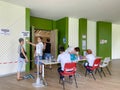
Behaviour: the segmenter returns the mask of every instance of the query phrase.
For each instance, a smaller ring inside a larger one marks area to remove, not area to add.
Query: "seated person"
[[[75,47],[74,50],[76,51],[76,55],[78,58],[79,61],[82,57],[82,55],[80,55],[80,48],[79,47]]]
[[[61,67],[58,68],[58,71],[60,75],[60,79],[64,79],[64,78],[60,73],[64,71],[64,67],[66,63],[68,63],[73,62],[77,60],[77,56],[76,58],[77,53],[75,52],[79,51],[74,49],[76,48],[70,47],[67,49],[66,48],[66,52],[64,48],[65,47],[60,47],[59,52],[60,50],[60,53],[57,60],[59,63],[60,61]],[[69,76],[70,78],[72,77],[70,76]]]
[[[74,50],[75,50],[77,55],[79,55],[80,51],[80,48],[79,47],[75,47]]]
[[[60,79],[64,79],[64,75],[63,77],[60,73],[64,71],[64,67],[66,63],[70,63],[71,62],[70,58],[70,54],[65,52],[65,51],[64,47],[60,47],[59,49],[60,53],[58,56],[57,61],[60,62],[61,65],[62,66],[58,68],[59,76],[60,74]]]
[[[72,62],[73,62],[79,59],[79,54],[80,50],[79,47],[70,47],[68,48],[67,48],[65,52],[70,54],[70,58]]]
[[[88,60],[87,61],[84,65],[86,67],[92,67],[96,58],[92,53],[93,52],[89,49],[85,52],[87,52],[87,55],[84,57]]]

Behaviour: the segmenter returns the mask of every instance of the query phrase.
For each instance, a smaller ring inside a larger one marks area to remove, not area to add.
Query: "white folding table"
[[[56,61],[43,60],[40,60],[41,63],[43,63],[42,66],[42,77],[44,81],[45,85],[47,85],[47,83],[45,79],[45,65],[55,65],[60,63]],[[79,60],[73,61],[77,63],[79,62],[86,61],[86,59],[81,59]],[[103,58],[101,57],[95,57],[98,58]]]

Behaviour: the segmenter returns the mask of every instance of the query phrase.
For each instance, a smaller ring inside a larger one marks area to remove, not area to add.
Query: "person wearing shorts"
[[[39,73],[42,73],[42,63],[39,61],[42,60],[43,52],[44,46],[42,42],[42,38],[40,36],[39,38],[38,36],[37,41],[39,43],[35,44],[28,41],[26,42],[29,44],[33,46],[35,46],[36,50],[35,51],[35,63],[37,67],[37,71],[39,68]],[[38,62],[39,62],[39,63],[38,64]]]
[[[17,79],[18,81],[23,79],[21,76],[21,72],[24,62],[28,62],[28,59],[25,53],[24,46],[23,48],[24,43],[24,39],[22,38],[20,38],[19,41],[20,45],[18,47],[18,53],[19,55],[18,60],[18,64],[17,75]],[[20,53],[21,54],[22,53],[24,57],[25,58],[21,57]]]
[[[42,56],[35,56],[35,64],[38,65],[36,64],[42,65],[42,63],[38,61],[41,60],[42,60]]]
[[[44,57],[45,59],[48,58],[48,59],[51,58],[51,46],[50,39],[47,39],[47,42],[43,45],[45,45],[45,48],[44,53],[45,53]]]

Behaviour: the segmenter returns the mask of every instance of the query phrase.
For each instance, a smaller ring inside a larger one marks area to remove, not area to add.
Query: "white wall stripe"
[[[120,59],[120,25],[114,24],[112,24],[112,59]]]
[[[77,47],[78,45],[78,35],[79,23],[79,19],[75,18],[69,18],[68,31],[68,45],[70,46]]]
[[[94,55],[96,55],[96,22],[92,21],[89,21],[88,19],[87,26],[87,48],[92,50]]]

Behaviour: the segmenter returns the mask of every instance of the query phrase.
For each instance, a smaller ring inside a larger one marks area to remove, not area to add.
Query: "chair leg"
[[[92,71],[91,73],[93,77],[95,81],[96,79],[94,75]]]
[[[78,88],[77,81],[76,80],[76,76],[74,74],[75,85],[76,83],[76,88]]]
[[[105,73],[102,67],[101,68],[101,72],[103,72],[103,75],[106,77]]]
[[[111,73],[108,67],[106,67],[106,68],[108,72],[110,76],[111,74]]]
[[[62,79],[59,79],[59,85],[61,80]]]
[[[87,70],[86,68],[85,77],[87,76]]]
[[[95,75],[97,72],[97,68],[95,71]]]
[[[102,76],[98,68],[97,70],[98,72],[101,78],[102,78]]]
[[[62,78],[63,90],[65,90],[65,82]]]

